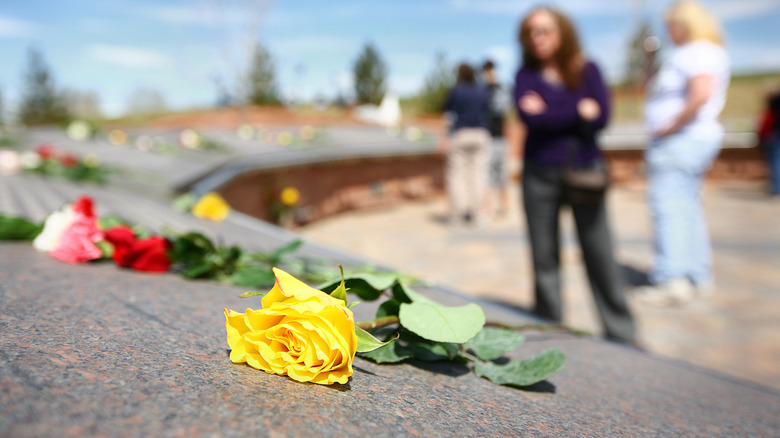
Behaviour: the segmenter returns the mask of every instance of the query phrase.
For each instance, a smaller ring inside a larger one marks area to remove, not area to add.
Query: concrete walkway
[[[630,304],[638,319],[641,344],[650,351],[685,360],[735,376],[780,389],[780,251],[780,201],[769,199],[758,183],[712,182],[705,189],[704,203],[713,241],[716,287],[713,296],[673,308],[656,308],[641,304],[632,294]],[[512,204],[508,215],[480,230],[448,227],[440,221],[447,207],[444,199],[412,203],[390,209],[356,212],[325,220],[299,231],[312,240],[364,256],[380,264],[442,284],[472,295],[525,308],[531,306],[533,298],[531,265],[525,222],[520,214],[517,187],[513,187]],[[618,259],[630,280],[639,280],[652,264],[652,233],[643,184],[612,189],[609,201]],[[563,252],[562,257],[566,324],[596,333],[601,332],[576,239],[571,215],[566,212],[563,221]]]

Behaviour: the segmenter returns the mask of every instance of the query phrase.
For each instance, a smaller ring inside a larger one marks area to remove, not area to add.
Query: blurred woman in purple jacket
[[[564,168],[568,166],[588,166],[603,159],[594,139],[594,133],[606,126],[609,114],[608,92],[597,66],[582,56],[577,35],[572,23],[558,11],[544,7],[533,10],[521,23],[519,38],[523,51],[523,64],[516,77],[514,96],[520,118],[527,128],[523,174],[523,197],[534,266],[536,303],[534,311],[537,315],[558,322],[562,320],[563,303],[561,298],[559,226],[559,212],[564,205],[570,205],[573,211],[580,243],[594,297],[608,338],[630,343],[634,342],[634,324],[624,297],[624,286],[618,266],[615,262],[604,200],[593,203],[581,203],[569,195],[563,180]]]

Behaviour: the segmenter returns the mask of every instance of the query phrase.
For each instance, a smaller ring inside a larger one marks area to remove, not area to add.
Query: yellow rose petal
[[[257,310],[247,309],[245,315],[226,310],[226,326],[228,330],[228,343],[235,352],[231,352],[231,359],[238,363],[242,357],[249,366],[271,373],[286,375],[296,381],[324,384],[346,383],[353,372],[352,364],[357,345],[353,315],[343,302],[309,286],[281,270],[275,268],[276,283],[272,290],[262,299],[263,309]]]
[[[192,214],[199,218],[220,222],[226,218],[230,210],[230,208],[226,201],[218,194],[211,191],[199,199],[197,203],[192,207]]]

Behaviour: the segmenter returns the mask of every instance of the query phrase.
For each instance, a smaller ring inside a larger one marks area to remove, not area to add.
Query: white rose
[[[41,233],[34,239],[33,244],[34,248],[43,252],[49,252],[57,248],[62,235],[75,220],[76,214],[72,209],[71,205],[67,205],[60,211],[55,212],[48,216],[44,223],[44,227]]]
[[[40,155],[34,152],[27,151],[21,154],[20,159],[20,163],[23,169],[34,169],[38,167],[42,164],[42,159]]]
[[[0,150],[0,173],[9,175],[17,173],[20,169],[21,166],[19,154],[15,151],[5,150]]]

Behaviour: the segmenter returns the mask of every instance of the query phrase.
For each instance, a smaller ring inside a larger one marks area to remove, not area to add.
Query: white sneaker
[[[686,278],[677,278],[660,285],[646,286],[638,289],[638,295],[640,301],[646,304],[662,307],[683,304],[689,302],[694,299],[696,292],[692,284]]]

